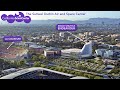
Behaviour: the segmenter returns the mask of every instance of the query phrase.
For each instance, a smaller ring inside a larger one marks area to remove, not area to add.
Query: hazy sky
[[[99,18],[97,17],[104,18],[120,18],[120,11],[21,11],[19,12],[23,12],[25,14],[23,15],[30,16],[32,20],[40,20],[53,19],[57,19],[72,20],[85,20],[91,18]],[[15,12],[17,15],[19,11],[6,11],[0,11],[0,16],[3,14],[8,14],[6,15],[13,14],[14,16]],[[54,13],[52,14],[58,13],[59,15],[45,15],[44,14],[45,13],[49,14],[47,13]],[[42,14],[43,13],[43,15],[32,15],[36,13],[37,13]],[[77,15],[81,13],[86,15]],[[61,15],[59,14],[64,13],[65,13],[65,15]],[[69,14],[76,14],[74,15],[67,15]],[[32,13],[31,14],[31,15],[28,14]]]

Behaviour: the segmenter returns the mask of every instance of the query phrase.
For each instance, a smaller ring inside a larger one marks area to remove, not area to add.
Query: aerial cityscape
[[[27,24],[3,24],[1,20],[0,29],[0,79],[120,79],[120,19],[116,18],[94,18],[92,17],[87,20],[78,21],[64,20],[59,19],[57,20],[32,20],[31,23]],[[73,31],[62,31],[56,30],[56,25],[58,24],[76,24],[77,26],[77,30]],[[4,38],[4,40],[2,39],[6,36],[21,36],[22,40],[18,42],[6,42]]]

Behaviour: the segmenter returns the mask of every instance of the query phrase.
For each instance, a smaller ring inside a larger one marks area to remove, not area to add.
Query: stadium
[[[44,68],[38,67],[31,67],[33,68],[24,69],[10,74],[2,77],[0,79],[88,79],[84,77],[79,77],[81,76],[77,77],[71,74],[67,74],[65,73],[52,70]]]
[[[26,50],[22,48],[12,47],[8,49],[5,47],[0,47],[0,58],[9,59],[15,59],[20,58],[18,59],[23,58],[21,57],[27,54],[27,50]]]

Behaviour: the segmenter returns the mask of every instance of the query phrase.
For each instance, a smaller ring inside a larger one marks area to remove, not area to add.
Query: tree
[[[115,67],[108,73],[110,74],[114,73],[115,74],[119,74],[120,70],[120,68],[116,67]]]
[[[39,55],[39,59],[42,60],[46,60],[46,57],[43,55]]]
[[[75,74],[75,75],[80,76],[80,72],[76,71]]]
[[[66,70],[66,73],[71,73],[71,71],[70,70]]]
[[[17,62],[17,65],[21,67],[24,66],[25,66],[25,61],[23,60],[21,60]]]
[[[88,74],[88,78],[93,79],[94,79],[94,75],[92,75]]]
[[[102,58],[99,54],[97,57],[98,57],[98,60],[102,60]]]
[[[35,61],[33,66],[36,67],[41,67],[41,63],[39,61]]]
[[[64,68],[61,68],[62,72],[66,73],[68,71]]]
[[[98,63],[99,65],[103,65],[104,64],[102,60],[99,60]]]
[[[39,61],[39,60],[38,56],[34,55],[32,57],[33,62],[34,61]]]
[[[102,79],[102,77],[96,76],[95,75],[94,79]]]
[[[88,77],[88,74],[84,73],[84,77]]]
[[[57,67],[58,69],[58,71],[62,72],[63,68],[59,67]]]
[[[71,74],[75,74],[75,71],[70,71]]]
[[[94,63],[94,60],[89,60],[86,62]]]
[[[116,44],[116,42],[114,38],[111,38],[111,44],[114,45]]]
[[[45,68],[46,66],[47,65],[41,64],[41,67]]]
[[[58,68],[55,67],[54,70],[57,71],[58,71]]]
[[[56,68],[54,67],[50,67],[51,70],[54,70]]]
[[[19,67],[18,61],[15,61],[13,62],[10,63],[15,67]]]
[[[115,63],[115,67],[119,68],[120,66],[120,61],[119,61]]]
[[[0,64],[4,62],[4,59],[0,59]]]
[[[75,71],[74,74],[78,76],[83,76],[85,74],[83,72]]]

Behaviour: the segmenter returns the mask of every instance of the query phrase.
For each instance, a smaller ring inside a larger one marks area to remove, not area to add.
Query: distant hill
[[[108,18],[90,18],[89,20],[83,21],[86,23],[87,21],[87,23],[100,24],[103,22],[106,24],[119,24],[120,23],[120,19]]]
[[[67,23],[72,24],[72,23],[75,24],[84,24],[88,23],[95,24],[102,24],[104,21],[104,24],[119,24],[120,23],[120,19],[106,18],[91,18],[87,20],[79,20],[75,21],[65,20],[34,20],[30,23],[33,24],[60,24],[58,23],[67,24]]]
[[[33,20],[29,23],[31,24],[27,24],[29,25],[34,24],[38,25],[42,24],[40,25],[46,24],[50,24],[48,25],[53,24],[85,24],[89,23],[94,24],[103,24],[101,23],[108,24],[119,24],[120,23],[120,19],[112,18],[91,18],[87,20],[79,20],[75,21],[65,20],[58,20],[60,19],[56,20],[49,20],[51,19],[47,20]],[[5,25],[3,24],[13,25],[13,24],[7,24],[9,23],[2,21],[0,21],[0,25]],[[26,25],[24,22],[20,23],[14,22],[16,23],[13,23],[16,25]]]

